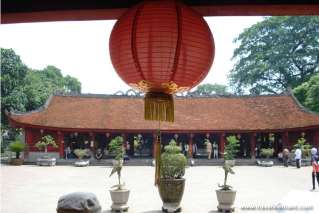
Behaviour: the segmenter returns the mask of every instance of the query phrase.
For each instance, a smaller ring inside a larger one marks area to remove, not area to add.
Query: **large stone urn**
[[[218,205],[217,207],[218,211],[234,211],[234,207],[233,206],[235,199],[236,195],[236,191],[234,190],[216,190],[217,199],[218,201]]]
[[[110,191],[112,202],[113,202],[111,206],[112,211],[117,211],[121,212],[123,211],[127,211],[129,207],[127,203],[128,202],[130,190],[126,189],[121,189],[115,188],[117,189],[111,189]]]
[[[180,204],[181,202],[184,191],[185,184],[185,180],[184,178],[178,179],[162,179],[164,178],[160,179],[158,187],[160,195],[161,198],[163,203],[162,210],[162,211],[167,212],[180,212],[181,210]]]
[[[13,158],[10,160],[10,164],[12,165],[19,166],[23,164],[24,160],[20,158]]]

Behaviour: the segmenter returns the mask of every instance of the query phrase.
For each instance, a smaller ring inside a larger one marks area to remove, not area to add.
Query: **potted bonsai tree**
[[[118,177],[118,184],[115,185],[111,187],[110,191],[112,202],[111,209],[114,211],[127,211],[129,207],[127,204],[129,196],[130,190],[126,189],[124,186],[125,184],[121,182],[121,173],[123,165],[124,152],[123,143],[123,138],[119,136],[117,136],[110,142],[109,147],[110,151],[114,153],[115,154],[115,158],[113,162],[113,168],[111,172],[110,177],[114,174],[116,173]]]
[[[10,164],[15,165],[22,165],[23,163],[23,159],[20,158],[20,154],[25,148],[25,144],[21,142],[21,141],[17,139],[17,140],[9,144],[9,148],[11,151],[16,153],[16,157],[11,159]]]
[[[49,146],[51,146],[55,148],[58,148],[58,146],[54,140],[54,138],[50,135],[46,135],[42,137],[41,140],[36,143],[35,146],[37,148],[40,150],[44,150],[45,154],[45,155],[37,159],[37,165],[44,166],[52,166],[56,165],[56,158],[52,157],[49,157],[47,153],[48,153],[47,150]]]
[[[183,177],[185,173],[185,169],[187,161],[185,156],[181,152],[181,147],[177,146],[175,141],[171,141],[168,145],[164,147],[165,152],[161,155],[160,172],[160,178],[158,186],[160,196],[163,202],[162,210],[168,212],[176,212],[181,211],[180,203],[183,195],[185,183],[185,179]]]
[[[124,141],[123,137],[119,136],[113,138],[109,144],[109,150],[110,154],[114,155],[114,158],[112,162],[113,166],[117,165],[119,160],[122,164],[123,164],[125,152],[124,146],[123,145]]]
[[[88,150],[86,149],[76,149],[75,148],[74,153],[78,158],[80,160],[75,161],[74,165],[77,166],[81,167],[88,166],[89,164],[89,160],[83,160],[84,157],[89,155],[88,152]]]
[[[236,195],[236,191],[232,189],[233,188],[229,185],[227,185],[227,182],[228,174],[235,174],[232,168],[233,166],[226,163],[225,163],[223,167],[224,173],[224,181],[223,185],[219,185],[220,189],[216,190],[216,193],[218,201],[218,207],[217,205],[218,211],[224,211],[222,212],[228,211],[230,212],[234,210],[233,204],[234,204],[235,199]]]
[[[239,150],[239,140],[235,137],[237,136],[229,136],[226,138],[226,142],[224,156],[225,164],[230,164],[228,165],[234,166],[235,164],[235,157]]]
[[[303,136],[298,139],[296,144],[293,145],[293,149],[292,152],[293,154],[298,147],[301,149],[302,155],[301,166],[310,165],[311,157],[311,146],[310,144],[306,142],[306,140]]]
[[[261,149],[261,156],[266,158],[266,160],[261,160],[263,161],[257,160],[257,164],[261,166],[270,167],[274,165],[274,162],[270,160],[270,157],[272,157],[274,153],[274,149],[272,148],[265,148]]]

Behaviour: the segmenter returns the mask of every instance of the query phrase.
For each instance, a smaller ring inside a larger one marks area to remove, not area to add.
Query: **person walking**
[[[317,157],[314,161],[313,159],[312,165],[313,169],[313,173],[312,177],[313,189],[311,190],[315,190],[315,178],[317,179],[318,187],[319,189],[319,160]]]
[[[301,164],[302,152],[299,146],[295,151],[295,155],[296,167],[299,168],[300,168]]]
[[[289,151],[286,147],[283,151],[283,162],[285,167],[288,167],[289,157]]]
[[[312,175],[312,190],[315,190],[315,180],[317,176],[318,185],[319,185],[319,181],[318,176],[319,176],[315,169],[316,165],[313,163],[318,162],[319,158],[318,152],[317,148],[313,147],[311,150],[311,165],[313,166]]]

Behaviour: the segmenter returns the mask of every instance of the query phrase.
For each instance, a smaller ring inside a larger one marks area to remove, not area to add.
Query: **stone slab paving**
[[[103,209],[103,213],[109,213],[111,201],[108,189],[117,182],[116,177],[108,178],[111,167],[101,166],[82,167],[66,166],[43,167],[28,165],[17,167],[6,165],[1,165],[1,213],[54,213],[58,199],[61,195],[77,191],[92,192],[97,195]],[[241,207],[271,207],[280,204],[290,206],[312,206],[313,210],[307,211],[288,210],[284,211],[275,210],[270,212],[296,212],[319,213],[319,190],[310,193],[311,185],[311,167],[305,167],[298,169],[292,167],[286,168],[279,166],[268,168],[252,166],[239,166],[234,168],[236,175],[229,176],[229,182],[237,190],[236,207],[236,212],[268,212],[259,209],[254,211],[241,209]],[[215,192],[218,183],[223,183],[223,170],[218,166],[189,167],[186,172],[186,187],[182,202],[183,212],[188,213],[216,213],[217,200]],[[129,166],[123,169],[124,182],[131,191],[129,202],[130,208],[129,213],[160,213],[161,201],[157,189],[154,185],[154,167]]]

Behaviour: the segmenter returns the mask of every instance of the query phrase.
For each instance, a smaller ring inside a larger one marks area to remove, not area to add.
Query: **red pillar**
[[[220,153],[222,159],[224,156],[225,142],[225,133],[222,133],[220,136],[220,147],[219,145],[220,149]]]
[[[25,141],[26,147],[24,151],[24,158],[28,158],[30,150],[31,145],[32,147],[32,142],[33,138],[31,129],[25,128],[24,131]]]
[[[251,154],[251,158],[254,159],[255,157],[255,153],[256,155],[255,151],[256,145],[256,133],[251,133],[250,136],[250,144]]]
[[[59,152],[60,158],[63,158],[64,156],[64,134],[60,131],[58,131],[57,134],[57,139],[59,148]]]
[[[319,129],[315,130],[314,129],[313,140],[313,145],[317,148],[319,148]]]
[[[155,145],[157,141],[157,133],[153,133],[153,145],[152,143],[153,149],[153,153],[152,154],[153,158],[155,158],[156,152],[156,145]]]
[[[290,148],[289,145],[289,135],[287,131],[285,132],[283,132],[282,135],[282,139],[283,149],[286,148],[290,149],[288,148]]]
[[[188,152],[190,158],[194,157],[193,156],[193,136],[195,136],[191,133],[190,135],[189,133],[189,139],[188,144],[189,148],[188,150],[189,154]]]

